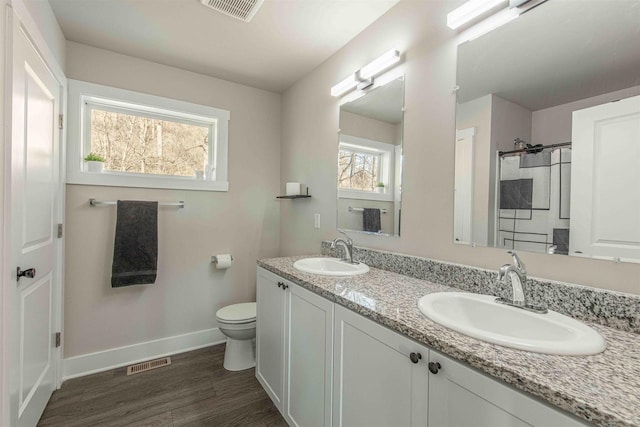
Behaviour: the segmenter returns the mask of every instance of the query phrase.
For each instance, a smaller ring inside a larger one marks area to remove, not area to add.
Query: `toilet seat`
[[[238,371],[252,368],[256,366],[255,357],[256,317],[256,302],[229,305],[220,309],[216,313],[219,331],[226,336],[226,342],[224,360],[223,367],[230,371]]]
[[[251,323],[256,321],[256,302],[251,302],[249,303],[242,303],[230,305],[219,309],[216,313],[217,322],[228,324],[244,324]]]

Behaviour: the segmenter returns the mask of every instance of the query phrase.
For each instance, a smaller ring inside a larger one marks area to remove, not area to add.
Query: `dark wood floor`
[[[66,381],[52,396],[38,425],[74,427],[87,426],[179,426],[188,425],[211,426],[286,426],[285,421],[255,378],[254,369],[237,372],[226,371],[223,367],[224,344],[173,356],[172,365],[126,377],[126,367]]]

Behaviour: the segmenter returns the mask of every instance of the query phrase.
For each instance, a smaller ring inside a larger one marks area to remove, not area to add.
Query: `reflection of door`
[[[462,244],[472,244],[473,202],[474,160],[474,140],[475,128],[461,130],[456,132],[455,155],[454,210],[454,242]]]
[[[60,252],[55,232],[58,205],[61,201],[59,189],[59,148],[60,132],[57,125],[60,102],[60,85],[23,32],[17,22],[13,31],[13,66],[11,140],[11,226],[9,304],[11,308],[11,344],[10,375],[12,426],[32,426],[36,424],[55,386],[56,368],[59,352],[55,345],[54,325],[58,315],[58,264]],[[30,273],[18,279],[17,267],[23,270],[36,269],[32,278]]]
[[[640,95],[629,98],[573,112],[572,151],[570,244],[570,254],[589,257],[640,262],[640,167]]]

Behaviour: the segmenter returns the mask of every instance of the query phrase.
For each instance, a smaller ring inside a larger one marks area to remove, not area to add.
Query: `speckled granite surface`
[[[528,278],[525,290],[529,302],[546,306],[550,309],[583,320],[626,331],[640,333],[640,296],[621,293],[566,283],[534,278]],[[381,269],[458,288],[470,292],[511,298],[511,286],[496,282],[496,271],[443,262],[407,255],[365,248],[354,248],[354,257],[368,265]],[[330,250],[330,242],[322,242],[322,255],[341,256],[341,249]],[[511,259],[505,254],[505,264]]]
[[[258,265],[432,348],[470,365],[599,426],[625,427],[640,426],[640,335],[590,323],[607,341],[608,348],[600,355],[575,357],[546,355],[515,350],[483,342],[452,331],[429,320],[418,309],[417,302],[420,297],[433,292],[459,290],[439,284],[375,268],[363,275],[351,277],[330,277],[304,273],[293,268],[293,262],[306,256],[259,260]]]

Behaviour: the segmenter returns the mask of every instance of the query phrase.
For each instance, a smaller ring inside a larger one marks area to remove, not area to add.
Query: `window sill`
[[[213,191],[219,191],[224,192],[228,191],[229,185],[227,181],[216,181],[198,180],[194,178],[186,177],[144,176],[104,172],[98,173],[82,171],[78,173],[69,173],[66,183],[71,184],[124,187],[165,189],[178,190]]]
[[[338,189],[338,198],[348,199],[371,200],[393,202],[393,195],[388,193],[383,193],[371,192],[352,190]]]

